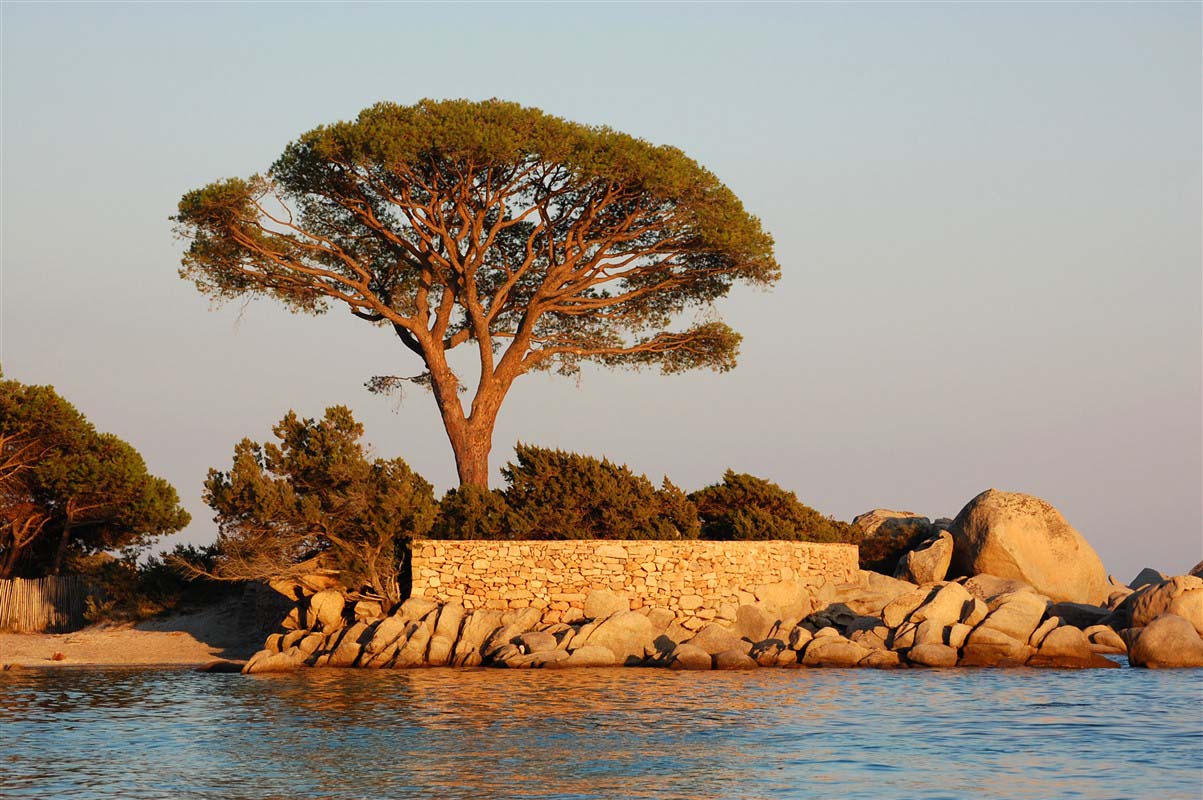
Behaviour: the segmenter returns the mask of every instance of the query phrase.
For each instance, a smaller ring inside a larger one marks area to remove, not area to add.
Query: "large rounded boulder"
[[[941,531],[937,536],[909,552],[899,561],[894,577],[917,584],[935,583],[944,580],[951,562],[953,551],[953,539],[947,531]]]
[[[1052,505],[1034,496],[991,489],[978,495],[965,506],[955,519],[952,528],[954,550],[950,574],[971,576],[984,573],[1025,582],[1056,602],[1073,602],[1099,605],[1106,601],[1109,589],[1106,572],[1096,552]]]
[[[1129,652],[1129,659],[1132,666],[1154,668],[1203,667],[1203,641],[1190,621],[1173,614],[1166,613],[1153,620],[1150,624],[1138,630]]]
[[[343,623],[343,614],[346,603],[343,593],[337,589],[325,589],[312,595],[309,604],[309,612],[323,630],[328,631],[335,629]]]

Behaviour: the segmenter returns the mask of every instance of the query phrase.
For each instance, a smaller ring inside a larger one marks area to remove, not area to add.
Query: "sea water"
[[[422,669],[403,671],[310,670],[284,675],[247,676],[174,670],[61,668],[0,672],[0,798],[14,798],[720,798],[1200,798],[1203,794],[1203,670],[900,670],[770,669],[732,673],[688,673],[639,669],[536,671]]]

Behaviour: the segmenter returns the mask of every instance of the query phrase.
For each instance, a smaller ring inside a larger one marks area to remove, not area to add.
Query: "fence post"
[[[85,576],[69,575],[27,579],[12,579],[0,580],[0,630],[27,633],[52,632],[69,632],[78,630],[87,624],[84,614],[88,595],[99,595],[99,590]]]

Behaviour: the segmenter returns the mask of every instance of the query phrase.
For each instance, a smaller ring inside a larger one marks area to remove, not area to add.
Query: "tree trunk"
[[[17,563],[20,556],[21,550],[14,544],[7,552],[3,564],[0,564],[0,580],[12,578]]]
[[[487,490],[489,482],[489,458],[491,447],[493,420],[489,420],[487,426],[477,421],[466,421],[459,430],[454,431],[448,425],[448,434],[454,454],[460,486],[470,485]]]
[[[439,352],[426,358],[435,397],[454,456],[461,487],[470,485],[487,490],[489,481],[489,457],[495,420],[510,383],[486,377],[478,387],[470,415],[465,415],[458,393],[460,383]]]
[[[454,454],[460,485],[487,489],[489,482],[489,458],[494,427],[502,402],[519,370],[511,365],[501,376],[485,374],[478,385],[470,413],[466,415],[459,397],[460,383],[447,364],[443,352],[436,349],[423,356],[430,373],[432,389]]]
[[[70,532],[72,528],[71,524],[64,523],[51,574],[56,575],[61,574],[61,570],[65,559],[69,542]]]
[[[0,579],[9,579],[13,577],[24,553],[35,542],[45,526],[47,520],[43,517],[29,516],[19,522],[15,519],[10,519],[8,523],[9,529],[5,545],[3,561],[0,565]]]

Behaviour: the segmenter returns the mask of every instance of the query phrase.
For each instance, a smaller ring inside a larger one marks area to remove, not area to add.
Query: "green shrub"
[[[439,516],[429,536],[444,539],[694,539],[701,530],[696,511],[687,496],[666,478],[658,490],[645,476],[637,475],[624,465],[568,452],[520,444],[516,448],[516,459],[501,470],[507,485],[503,491],[491,491],[465,486],[447,493],[440,504]]]
[[[701,516],[701,538],[715,540],[765,540],[776,539],[821,542],[842,542],[852,540],[851,525],[825,516],[798,501],[796,495],[765,479],[728,470],[724,475],[722,483],[710,486],[689,495]]]
[[[435,539],[466,540],[497,540],[517,538],[512,528],[512,515],[502,492],[466,485],[447,492],[439,504],[437,516],[428,537]]]
[[[511,526],[516,538],[549,539],[669,539],[696,538],[700,529],[688,499],[666,479],[660,491],[644,476],[635,474],[626,466],[574,453],[520,444],[516,448],[516,460],[501,470],[508,486],[503,494],[510,509]]]
[[[213,603],[241,589],[209,579],[203,573],[212,571],[217,555],[217,545],[199,547],[178,543],[169,553],[151,556],[138,564],[136,549],[125,549],[119,558],[103,554],[75,559],[71,564],[72,572],[89,577],[99,590],[98,595],[88,598],[85,618],[92,622],[144,619],[159,614],[177,612]]]
[[[86,621],[93,624],[114,620],[119,617],[116,606],[116,600],[98,600],[94,595],[88,595],[85,599],[85,609],[82,615]]]
[[[661,511],[661,526],[666,525],[677,534],[658,537],[664,539],[676,538],[685,539],[698,539],[701,534],[701,524],[697,508],[687,494],[671,482],[665,476],[658,492]]]

